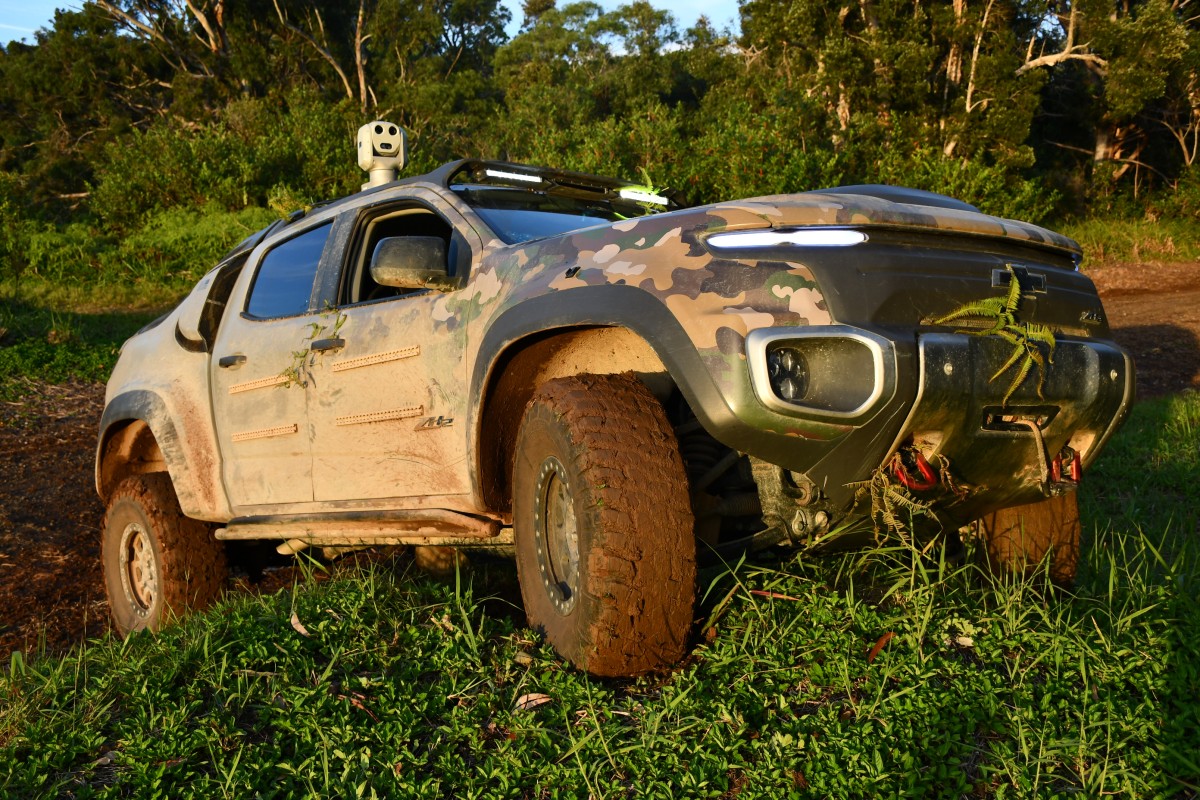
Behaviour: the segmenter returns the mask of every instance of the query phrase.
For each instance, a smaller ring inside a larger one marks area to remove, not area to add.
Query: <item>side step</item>
[[[498,520],[476,517],[442,509],[421,509],[404,511],[318,515],[241,517],[216,530],[215,537],[219,540],[280,540],[314,546],[435,545],[460,547],[509,545],[513,543],[512,529],[503,527]]]

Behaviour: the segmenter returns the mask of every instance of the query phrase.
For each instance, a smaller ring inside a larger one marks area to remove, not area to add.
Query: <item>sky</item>
[[[32,41],[34,33],[37,29],[50,26],[56,8],[79,8],[82,3],[71,0],[0,0],[0,41],[5,42],[16,40]],[[675,17],[680,33],[693,25],[699,16],[706,15],[717,29],[728,27],[737,30],[738,12],[737,0],[650,0],[655,7],[670,11]],[[513,16],[508,30],[511,36],[519,26],[522,18],[520,0],[502,0]],[[629,0],[597,0],[606,10],[615,8]]]

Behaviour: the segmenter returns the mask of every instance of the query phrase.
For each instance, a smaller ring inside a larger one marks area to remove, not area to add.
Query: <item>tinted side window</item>
[[[297,315],[307,312],[315,278],[322,253],[332,225],[326,224],[299,235],[273,248],[263,258],[251,289],[246,311],[251,317],[270,318]]]

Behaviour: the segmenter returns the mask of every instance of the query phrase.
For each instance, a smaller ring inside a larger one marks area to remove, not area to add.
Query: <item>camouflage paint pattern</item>
[[[806,194],[758,198],[636,218],[511,246],[490,239],[464,290],[444,295],[435,308],[435,319],[444,322],[449,330],[465,329],[466,340],[478,342],[492,320],[532,298],[594,286],[623,285],[636,287],[659,301],[683,327],[722,394],[741,405],[752,399],[745,362],[745,336],[756,328],[825,325],[835,322],[812,270],[800,261],[756,261],[713,255],[702,240],[713,233],[775,228],[873,226],[915,230],[954,231],[971,235],[1001,237],[1078,253],[1074,241],[1036,226],[965,211],[901,204],[867,196]],[[850,429],[836,423],[775,418],[775,432],[807,438],[830,439]],[[459,206],[480,232],[488,230],[470,209]]]

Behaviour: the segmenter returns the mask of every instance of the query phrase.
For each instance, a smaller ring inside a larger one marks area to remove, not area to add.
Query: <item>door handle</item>
[[[220,357],[218,360],[218,366],[222,368],[229,368],[239,366],[247,361],[247,357],[243,354],[233,354]]]
[[[329,338],[327,339],[315,340],[310,344],[310,352],[324,352],[336,350],[343,348],[347,342],[341,338]]]

